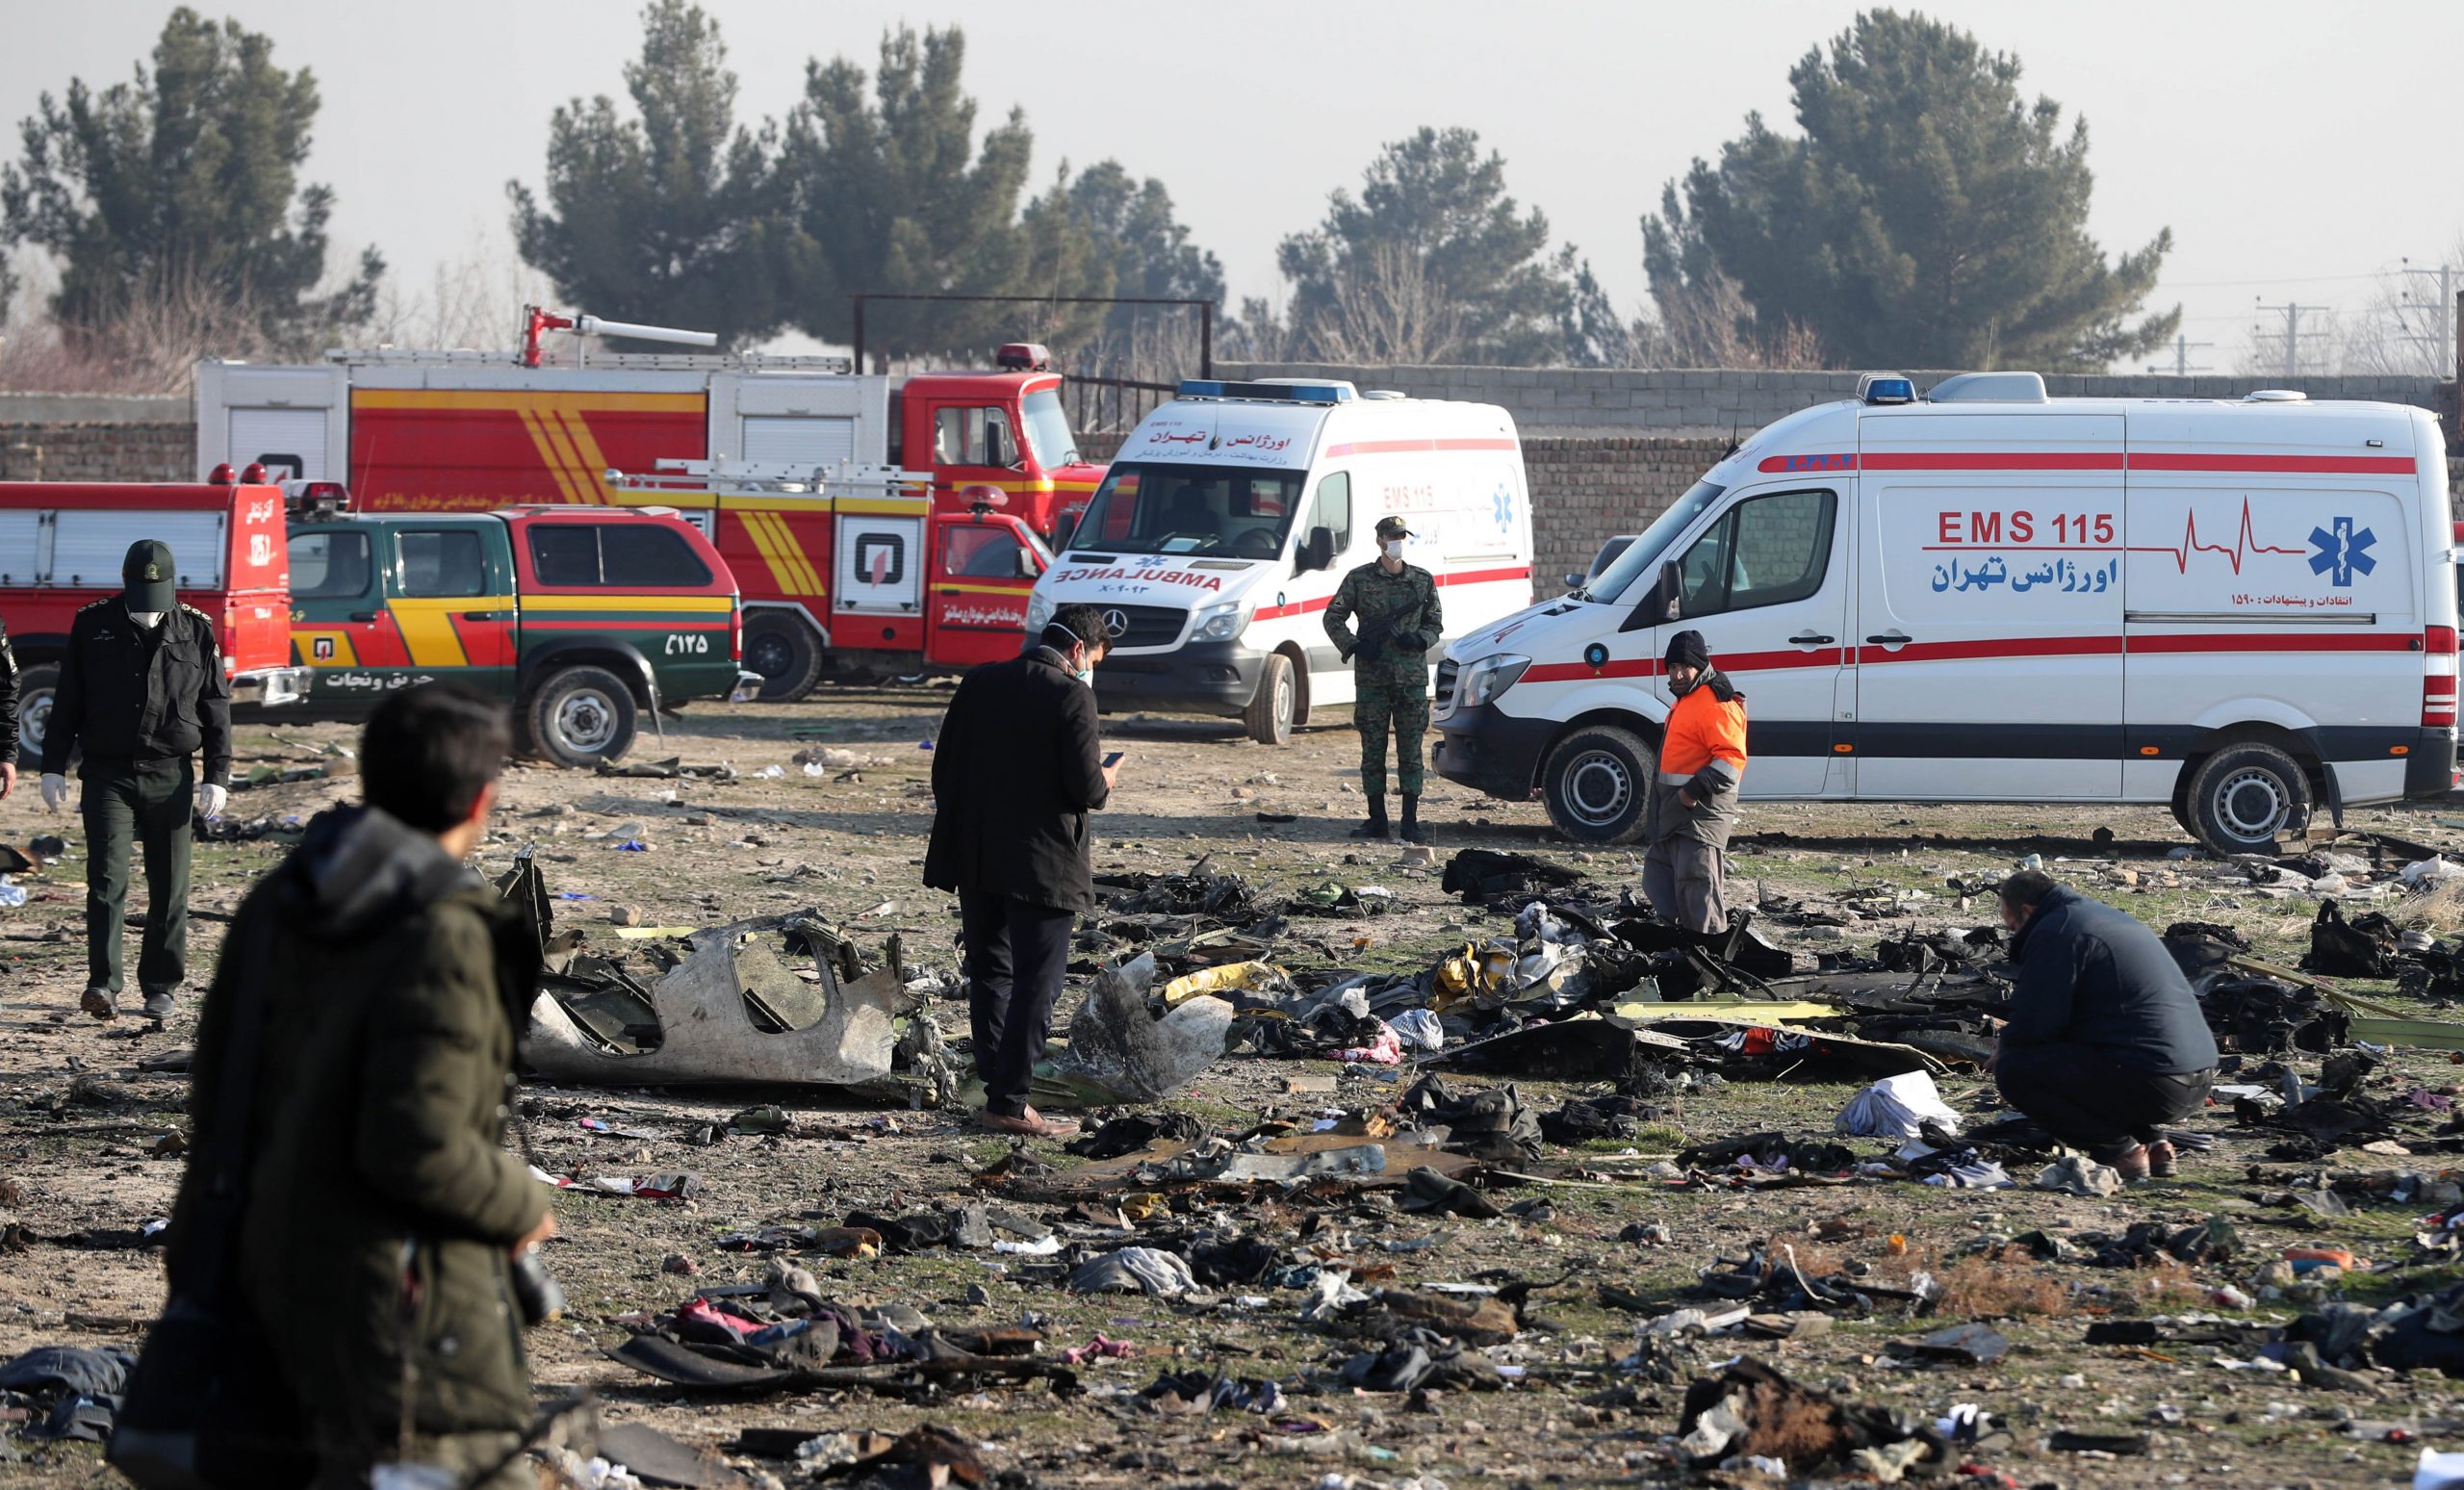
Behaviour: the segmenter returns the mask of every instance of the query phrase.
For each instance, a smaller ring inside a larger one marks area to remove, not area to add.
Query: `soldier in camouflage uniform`
[[[1432,575],[1403,561],[1404,540],[1412,536],[1401,518],[1389,516],[1375,525],[1381,556],[1348,573],[1325,615],[1324,628],[1343,658],[1353,665],[1356,686],[1355,723],[1360,734],[1362,788],[1368,803],[1368,820],[1350,832],[1352,837],[1385,839],[1390,835],[1386,803],[1386,740],[1390,726],[1395,736],[1402,807],[1401,837],[1409,842],[1426,841],[1417,816],[1424,768],[1423,737],[1430,722],[1427,652],[1442,640],[1443,615]]]

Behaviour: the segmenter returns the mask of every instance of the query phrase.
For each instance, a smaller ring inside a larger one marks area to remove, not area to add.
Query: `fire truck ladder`
[[[815,499],[912,497],[929,494],[935,481],[931,473],[886,465],[846,462],[825,467],[800,463],[671,458],[659,460],[654,474],[627,474],[610,469],[604,475],[611,487],[649,493],[766,493],[810,497]]]

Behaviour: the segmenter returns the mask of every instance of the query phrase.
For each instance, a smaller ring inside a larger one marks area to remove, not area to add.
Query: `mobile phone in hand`
[[[1104,757],[1101,763],[1104,768],[1109,770],[1117,766],[1124,759],[1125,752],[1116,751],[1110,753]]]

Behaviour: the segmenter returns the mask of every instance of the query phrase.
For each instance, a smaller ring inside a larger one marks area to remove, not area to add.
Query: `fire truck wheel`
[[[1606,725],[1592,725],[1577,730],[1562,740],[1549,757],[1543,774],[1544,798],[1553,825],[1568,837],[1585,843],[1625,844],[1636,841],[1644,832],[1656,753],[1633,732]]]
[[[764,678],[757,696],[764,702],[786,702],[804,698],[818,683],[824,655],[818,639],[809,627],[795,615],[758,610],[747,619],[743,647],[743,666]]]
[[[1245,708],[1244,721],[1249,738],[1261,744],[1288,745],[1296,720],[1298,686],[1291,658],[1277,652],[1267,658],[1255,695]]]
[[[2289,754],[2272,745],[2248,741],[2220,748],[2198,765],[2190,782],[2189,809],[2198,839],[2220,855],[2272,852],[2280,836],[2297,835],[2306,829],[2312,809],[2307,774]]]
[[[25,667],[19,676],[19,697],[18,709],[20,762],[27,767],[39,766],[43,734],[57,686],[60,669],[55,663]]]
[[[580,767],[622,758],[633,741],[636,725],[636,706],[626,684],[612,673],[595,666],[575,666],[551,675],[532,697],[526,716],[535,753],[558,765]]]

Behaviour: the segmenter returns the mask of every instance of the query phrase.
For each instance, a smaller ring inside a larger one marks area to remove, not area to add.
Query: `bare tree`
[[[1788,321],[1772,328],[1763,327],[1735,279],[1709,266],[1675,287],[1656,277],[1652,284],[1656,318],[1640,323],[1637,333],[1643,366],[1775,370],[1817,370],[1833,366],[1812,327],[1801,321]]]
[[[1444,285],[1431,274],[1424,256],[1400,244],[1379,244],[1337,267],[1327,311],[1313,319],[1308,332],[1313,355],[1324,361],[1359,365],[1433,365],[1447,362],[1463,345],[1464,315]]]
[[[518,259],[510,244],[489,230],[476,231],[461,255],[435,266],[424,290],[405,293],[396,278],[381,296],[370,331],[377,345],[425,348],[492,350],[512,347],[520,337],[524,306],[553,302],[550,281]]]

